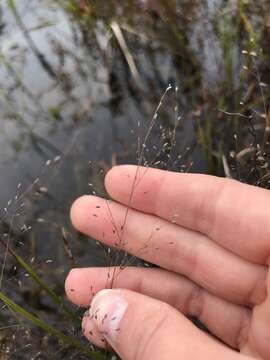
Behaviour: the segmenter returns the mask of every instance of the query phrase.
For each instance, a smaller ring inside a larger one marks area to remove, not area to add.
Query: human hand
[[[85,336],[92,342],[100,346],[108,343],[124,360],[179,359],[214,359],[239,360],[250,357],[258,359],[270,359],[270,192],[231,180],[202,175],[173,173],[154,169],[139,168],[135,166],[120,166],[112,169],[107,175],[105,183],[108,193],[117,202],[110,202],[108,206],[105,200],[91,196],[84,196],[75,202],[71,211],[72,222],[78,230],[111,246],[115,245],[156,265],[161,268],[145,268],[131,267],[110,271],[106,268],[87,268],[72,270],[66,281],[66,293],[70,300],[78,305],[86,307],[92,302],[89,314],[84,317],[83,328]],[[196,317],[207,326],[213,337],[196,328],[186,316]],[[100,292],[108,281],[108,273],[115,275],[114,289]],[[132,205],[123,229],[123,222],[128,204]],[[134,187],[131,204],[129,198]],[[137,180],[134,188],[135,175]]]

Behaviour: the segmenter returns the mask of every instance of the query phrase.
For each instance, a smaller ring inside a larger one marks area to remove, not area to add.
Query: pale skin
[[[231,180],[202,175],[176,173],[133,166],[120,166],[112,169],[107,175],[105,182],[106,188],[113,201],[108,205],[104,199],[91,196],[80,197],[73,205],[71,211],[71,221],[78,230],[111,246],[120,246],[130,253],[159,266],[159,268],[146,268],[130,267],[110,273],[115,275],[112,291],[98,293],[108,285],[108,268],[92,268],[76,269],[69,274],[65,283],[67,295],[72,302],[86,308],[92,303],[92,316],[86,316],[83,321],[83,333],[92,342],[103,347],[108,344],[125,360],[178,359],[270,359],[270,192]],[[198,317],[214,336],[206,334],[194,326],[187,316]],[[125,305],[116,317],[109,318],[116,301]],[[113,334],[106,332],[113,321],[118,322]],[[120,230],[128,207],[128,214],[124,229]],[[130,196],[136,174],[137,178],[131,202]],[[105,303],[109,313],[101,313]]]

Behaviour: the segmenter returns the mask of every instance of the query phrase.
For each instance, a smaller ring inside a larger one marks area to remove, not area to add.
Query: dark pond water
[[[179,171],[210,172],[211,164],[203,143],[198,143],[198,124],[207,123],[208,118],[218,119],[218,107],[225,107],[227,99],[233,112],[241,81],[239,74],[243,63],[243,39],[232,26],[236,26],[237,8],[235,0],[227,3],[220,0],[196,1],[173,1],[164,7],[164,2],[133,1],[124,6],[108,1],[108,6],[98,5],[88,8],[85,1],[69,1],[80,6],[70,7],[68,1],[62,3],[48,0],[19,0],[12,11],[7,1],[1,1],[0,106],[1,123],[0,140],[0,206],[2,210],[1,234],[8,233],[13,247],[38,270],[50,284],[62,293],[64,277],[70,266],[104,264],[104,254],[98,246],[75,233],[68,220],[69,207],[74,199],[84,193],[104,194],[102,180],[107,170],[113,165],[123,163],[138,163],[138,140],[143,139],[162,96],[171,83],[172,89],[165,97],[147,145],[144,162],[149,165],[157,163],[161,167]],[[34,309],[53,322],[58,321],[54,312],[47,311],[47,302],[13,261],[8,258],[1,288],[18,302]],[[166,145],[177,122],[176,143],[168,156]],[[36,332],[29,351],[34,355],[41,335]],[[63,237],[64,227],[74,259],[68,257]],[[209,125],[206,132],[215,146],[220,143]],[[45,358],[54,358],[54,343],[46,349]],[[13,323],[9,315],[4,312],[4,324]],[[233,93],[233,102],[225,92]],[[22,202],[26,205],[24,210],[19,209]],[[258,21],[256,8],[254,22]],[[229,50],[224,46],[229,42]],[[20,200],[14,201],[16,194]]]
[[[48,192],[30,212],[30,220],[37,210],[42,219],[54,212],[60,224],[67,224],[68,210],[72,200],[82,193],[90,193],[88,185],[92,177],[98,177],[100,170],[107,170],[112,164],[124,162],[136,163],[138,135],[146,130],[155,109],[164,91],[170,83],[179,86],[177,98],[173,92],[169,93],[162,109],[158,126],[168,127],[173,123],[175,116],[175,105],[179,107],[179,115],[183,118],[176,151],[181,155],[193,144],[194,126],[191,115],[192,105],[188,95],[184,94],[181,83],[187,81],[175,63],[172,54],[166,52],[157,39],[153,45],[147,34],[135,34],[130,30],[122,30],[130,42],[130,48],[139,70],[139,79],[133,78],[123,53],[104,24],[97,22],[94,39],[85,39],[82,28],[72,20],[59,6],[47,1],[40,1],[37,8],[35,1],[19,1],[17,8],[19,21],[9,8],[3,6],[2,61],[0,76],[2,86],[0,95],[2,120],[2,130],[0,136],[0,185],[3,190],[0,197],[2,209],[16,193],[18,183],[22,183],[22,189],[26,189],[36,178],[41,176],[41,185],[48,188]],[[55,241],[55,231],[51,241],[42,242],[43,232],[40,232],[40,245],[42,256],[50,258],[58,254],[51,254],[51,249]],[[204,75],[212,84],[216,76],[211,56],[203,60]],[[198,150],[195,158],[194,171],[204,171],[206,166]],[[189,36],[195,53],[198,29],[194,28]],[[46,167],[46,161],[61,156],[61,161],[55,166]],[[152,136],[153,141],[159,141],[160,132],[154,130]],[[185,165],[186,158],[178,166]],[[51,236],[46,230],[45,237]],[[202,26],[199,19],[198,28]]]

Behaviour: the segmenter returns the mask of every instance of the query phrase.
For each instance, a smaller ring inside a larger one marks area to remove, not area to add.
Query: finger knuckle
[[[136,337],[138,340],[133,359],[136,360],[146,360],[150,359],[153,353],[156,349],[160,339],[161,334],[164,324],[168,318],[169,308],[165,303],[164,305],[154,311],[152,311],[145,316],[144,321],[149,326],[142,326],[137,328],[136,331],[137,332]]]

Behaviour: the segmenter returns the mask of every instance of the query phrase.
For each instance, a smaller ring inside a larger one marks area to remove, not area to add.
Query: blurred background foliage
[[[143,164],[181,172],[190,171],[232,177],[244,182],[269,188],[269,140],[270,122],[269,103],[270,63],[270,6],[268,1],[230,0],[130,0],[126,1],[62,0],[0,0],[0,107],[1,121],[0,144],[1,226],[1,293],[17,304],[17,308],[3,300],[0,316],[1,359],[23,359],[90,358],[71,339],[77,339],[86,345],[80,334],[78,322],[81,310],[71,309],[63,297],[63,285],[66,274],[71,267],[104,264],[104,249],[75,232],[70,226],[68,218],[69,207],[75,198],[84,193],[104,194],[102,182],[105,173],[111,166],[122,163],[137,163],[140,150],[140,142],[147,130],[162,96],[170,84],[173,88],[166,95],[160,109],[143,157]],[[31,325],[31,314],[37,316],[52,328]],[[30,322],[25,322],[18,313],[27,317]],[[28,314],[22,314],[22,309],[28,310]]]

